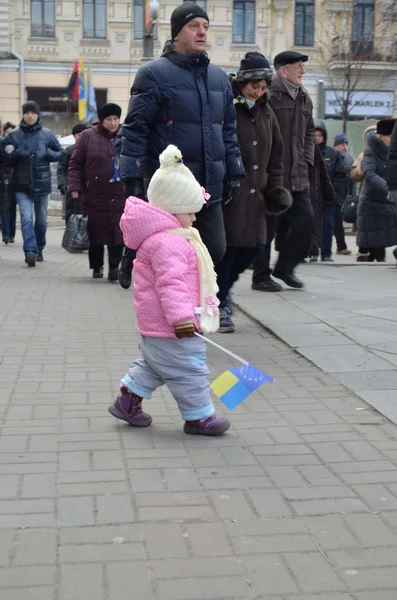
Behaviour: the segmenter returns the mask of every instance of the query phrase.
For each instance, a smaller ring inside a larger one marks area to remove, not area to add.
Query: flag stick
[[[250,364],[245,360],[237,355],[211,340],[202,335],[197,332],[194,332],[196,336],[202,339],[207,343],[211,344],[212,345],[218,349],[229,355],[240,362],[247,366]]]

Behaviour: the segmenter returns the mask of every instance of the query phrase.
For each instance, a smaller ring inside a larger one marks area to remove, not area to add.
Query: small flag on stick
[[[243,364],[244,366],[235,367],[228,370],[221,374],[210,386],[213,391],[221,401],[229,410],[233,410],[255,390],[265,383],[274,383],[274,378],[258,369],[237,355],[209,339],[196,332],[195,335],[228,354]]]

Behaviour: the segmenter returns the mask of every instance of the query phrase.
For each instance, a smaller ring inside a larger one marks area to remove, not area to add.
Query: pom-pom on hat
[[[204,191],[189,169],[183,164],[182,155],[179,149],[173,145],[169,145],[160,156],[160,167],[154,174],[150,182],[147,193],[149,204],[172,214],[187,214],[199,212],[205,203]]]

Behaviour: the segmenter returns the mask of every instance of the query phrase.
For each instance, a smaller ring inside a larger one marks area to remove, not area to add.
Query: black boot
[[[298,279],[294,274],[292,271],[292,273],[288,273],[275,269],[273,272],[273,276],[278,279],[280,279],[285,282],[284,283],[290,287],[297,289],[302,289],[304,286],[303,282]]]
[[[282,290],[282,286],[278,283],[273,280],[269,277],[268,279],[260,281],[254,282],[253,280],[251,288],[254,290],[266,292],[281,292]]]
[[[124,248],[119,270],[119,280],[120,286],[124,289],[129,289],[131,285],[132,275],[133,261],[137,252],[128,248]]]
[[[102,279],[103,277],[103,267],[101,267],[97,269],[93,269],[92,277],[95,279]]]

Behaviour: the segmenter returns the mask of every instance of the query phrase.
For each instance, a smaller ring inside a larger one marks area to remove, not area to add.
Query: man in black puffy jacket
[[[11,185],[15,193],[21,216],[21,227],[24,245],[25,261],[29,267],[35,266],[37,261],[41,262],[43,258],[43,250],[46,244],[47,217],[48,197],[51,191],[51,179],[50,162],[57,162],[62,158],[63,152],[58,140],[50,130],[43,127],[39,115],[40,111],[36,101],[27,101],[22,108],[23,116],[19,127],[11,132],[5,142],[5,152],[8,157],[8,161],[13,167]],[[33,225],[33,210],[35,214],[35,221]]]
[[[334,189],[338,208],[341,206],[346,196],[348,183],[348,177],[339,152],[331,146],[327,145],[327,131],[324,122],[320,121],[315,124],[314,134],[316,142],[320,149],[332,184]],[[321,260],[325,262],[332,262],[332,240],[334,231],[335,203],[327,203],[323,205],[323,240],[321,252]],[[340,248],[340,239],[337,239],[338,251]],[[312,256],[310,260],[315,260],[316,256]],[[338,234],[340,233],[338,228]]]
[[[140,68],[133,84],[128,112],[123,128],[122,147],[120,161],[120,171],[126,187],[126,197],[133,195],[143,198],[151,177],[159,165],[159,154],[170,144],[174,144],[181,150],[185,164],[189,167],[199,182],[211,196],[208,203],[197,216],[196,225],[216,265],[222,258],[226,247],[221,203],[223,195],[233,195],[243,174],[243,169],[236,134],[236,120],[232,91],[226,73],[221,69],[211,64],[205,51],[209,19],[205,10],[193,2],[184,2],[173,11],[171,18],[171,31],[173,43],[167,46],[162,57]]]

